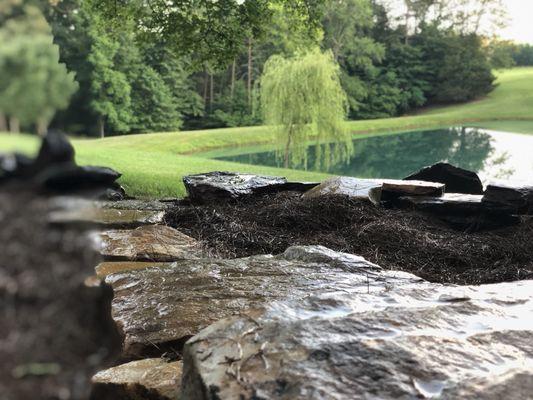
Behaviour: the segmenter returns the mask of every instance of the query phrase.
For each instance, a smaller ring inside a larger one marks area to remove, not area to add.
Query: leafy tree
[[[91,67],[90,78],[90,95],[91,93],[90,107],[93,112],[98,118],[98,131],[101,137],[105,137],[105,127],[107,123],[114,131],[121,132],[125,132],[129,129],[129,125],[133,118],[131,103],[131,87],[124,72],[119,71],[115,68],[114,59],[119,48],[119,43],[113,40],[100,30],[98,26],[93,26],[90,32],[92,44],[90,53],[87,60]]]
[[[509,68],[516,64],[513,55],[515,51],[516,47],[514,43],[510,41],[500,40],[492,40],[489,44],[487,49],[490,63],[492,67],[496,69]]]
[[[151,0],[148,7],[145,2],[138,0],[118,3],[114,0],[89,0],[94,9],[120,25],[129,20],[136,24],[135,30],[151,40],[165,39],[175,44],[176,49],[182,54],[188,55],[200,65],[208,61],[220,67],[232,61],[243,46],[251,38],[259,38],[263,35],[272,21],[276,8],[282,7],[291,18],[292,30],[314,31],[319,24],[324,0],[256,0],[252,1],[238,0],[195,0],[181,1]]]
[[[286,143],[279,155],[283,157],[285,167],[300,165],[307,166],[307,142],[313,139],[317,142],[315,168],[328,167],[336,161],[348,159],[352,148],[351,138],[344,126],[346,96],[341,87],[339,77],[339,67],[335,62],[331,51],[323,53],[316,49],[305,54],[291,58],[285,58],[281,56],[274,56],[267,61],[261,81],[261,101],[265,122],[275,128],[280,143]]]
[[[68,72],[64,64],[59,64],[59,48],[52,43],[52,37],[49,33],[49,27],[37,8],[28,5],[19,10],[14,18],[7,18],[0,31],[0,74],[3,78],[0,84],[0,110],[10,118],[10,127],[12,131],[19,131],[21,124],[26,127],[35,125],[39,134],[46,132],[49,123],[56,111],[66,107],[72,94],[76,91],[77,87],[73,74]]]

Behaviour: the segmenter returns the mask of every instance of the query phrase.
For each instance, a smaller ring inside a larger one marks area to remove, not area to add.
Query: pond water
[[[359,139],[354,139],[354,151],[348,162],[339,163],[321,171],[339,175],[367,178],[402,178],[423,167],[441,161],[447,162],[460,167],[477,172],[485,182],[491,179],[506,179],[531,180],[533,173],[533,135],[507,133],[474,128],[454,127],[454,128],[423,131],[417,131]],[[249,164],[282,167],[282,162],[276,155],[275,148],[252,153],[252,149],[242,148],[239,154],[220,154],[216,159]],[[309,165],[313,165],[314,148],[311,144],[308,148]],[[304,169],[302,166],[295,169]]]

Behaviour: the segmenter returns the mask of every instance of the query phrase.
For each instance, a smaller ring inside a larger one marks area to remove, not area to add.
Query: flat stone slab
[[[483,202],[495,208],[497,207],[520,214],[533,214],[533,182],[513,182],[496,181],[489,183],[483,197]]]
[[[190,200],[197,203],[213,203],[222,200],[232,200],[282,191],[298,191],[303,192],[310,189],[319,183],[297,182],[288,182],[285,178],[281,177],[264,176],[251,174],[215,171],[203,174],[185,176],[183,180],[186,189]]]
[[[446,191],[452,193],[457,193],[478,195],[483,193],[483,185],[478,175],[474,172],[457,167],[450,164],[441,162],[424,168],[413,174],[403,179],[406,180],[418,180],[436,182],[442,183],[446,185]]]
[[[179,395],[181,382],[182,370],[182,365],[181,361],[169,362],[159,358],[134,361],[101,371],[92,377],[93,389],[93,398],[105,398],[128,399],[134,400],[139,399],[177,399]]]
[[[111,230],[92,234],[93,243],[96,250],[106,259],[125,260],[173,261],[185,258],[197,258],[203,256],[203,252],[199,242],[175,229],[164,225],[145,225],[132,230]]]
[[[164,217],[164,211],[126,210],[89,207],[83,208],[54,211],[49,214],[48,219],[49,223],[61,225],[101,226],[111,228],[132,228],[149,224],[157,224],[162,222]]]
[[[530,398],[533,382],[533,280],[475,287],[444,286],[425,282],[416,285],[396,286],[388,290],[348,293],[341,290],[296,300],[278,301],[218,322],[205,329],[186,343],[184,350],[184,368],[182,386],[182,399],[249,399],[262,398],[291,399],[468,399],[515,399]]]
[[[315,293],[335,293],[340,291],[349,293],[381,291],[388,287],[419,282],[420,278],[407,273],[382,271],[380,267],[354,255],[335,252],[321,246],[295,246],[278,256],[263,255],[231,260],[212,259],[182,260],[168,265],[148,267],[140,270],[108,275],[105,282],[113,287],[112,316],[124,337],[124,352],[128,355],[143,354],[155,346],[185,339],[196,334],[199,330],[220,319],[277,299],[300,299]]]
[[[95,267],[96,277],[101,280],[112,274],[126,272],[141,270],[148,268],[157,267],[167,267],[172,266],[172,263],[158,262],[125,261],[119,261],[115,262],[103,262],[99,264]]]
[[[362,200],[367,200],[375,204],[379,204],[383,200],[391,200],[401,196],[440,196],[444,194],[444,184],[431,182],[419,181],[386,180],[380,179],[364,179],[345,177],[334,177],[323,182],[319,185],[305,193],[303,197],[312,198],[327,195],[343,195]]]

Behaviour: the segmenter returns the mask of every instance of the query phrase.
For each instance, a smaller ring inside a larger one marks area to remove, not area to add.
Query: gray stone
[[[436,182],[445,184],[447,192],[452,193],[473,194],[475,195],[483,193],[483,186],[481,181],[477,174],[474,172],[457,167],[447,163],[440,162],[430,166],[423,168],[417,172],[403,179],[406,180],[418,180]]]
[[[182,399],[381,399],[385,400],[428,398],[451,399],[515,399],[530,398],[533,378],[533,280],[475,287],[448,287],[426,282],[372,291],[347,293],[342,290],[296,300],[277,301],[220,321],[203,330],[187,342],[184,349],[184,366],[182,386]]]
[[[168,362],[160,358],[133,361],[101,371],[92,377],[93,388],[91,398],[102,400],[108,399],[135,400],[141,399],[174,400],[179,397],[182,371],[182,364],[180,361]]]
[[[75,152],[73,147],[66,136],[60,132],[52,131],[47,134],[42,140],[38,154],[33,163],[28,169],[27,174],[32,176],[43,171],[47,168],[54,166],[62,165],[66,166],[75,164]]]
[[[297,182],[288,182],[285,178],[228,172],[221,172],[217,171],[203,174],[184,176],[183,181],[189,197],[192,202],[204,204],[209,203],[213,203],[222,200],[234,200],[284,191],[296,191],[303,192],[308,190],[317,185],[317,183]]]
[[[172,261],[187,258],[197,258],[202,256],[203,252],[200,243],[194,239],[170,227],[162,225],[147,225],[131,230],[111,230],[93,234],[92,237],[95,248],[105,259],[128,260]]]
[[[133,271],[108,275],[104,281],[113,288],[112,316],[124,336],[124,350],[126,354],[141,355],[161,344],[183,340],[197,333],[201,329],[222,318],[277,299],[300,299],[315,293],[331,293],[344,292],[349,293],[381,291],[385,288],[421,281],[418,277],[407,273],[381,271],[378,266],[356,256],[335,252],[320,246],[290,247],[284,254],[277,256],[264,255],[232,260],[211,259],[183,260],[168,265],[156,266]]]
[[[513,182],[495,181],[490,183],[487,187],[482,200],[486,204],[494,208],[498,208],[520,214],[533,214],[533,182]]]
[[[375,204],[379,204],[381,197],[381,193],[382,183],[378,181],[374,180],[345,177],[334,177],[326,180],[314,188],[304,193],[303,197],[310,198],[332,195],[341,195],[362,200],[369,201]]]
[[[7,154],[0,154],[0,180],[6,180],[10,178],[14,178],[24,176],[29,168],[33,162],[33,159],[23,154],[19,153],[11,153]]]
[[[345,177],[335,177],[327,180],[304,194],[304,197],[312,198],[327,195],[344,195],[356,199],[367,200],[377,205],[382,201],[387,201],[394,200],[401,196],[440,196],[444,194],[444,185],[439,183],[420,181],[387,180],[379,179],[365,179]]]

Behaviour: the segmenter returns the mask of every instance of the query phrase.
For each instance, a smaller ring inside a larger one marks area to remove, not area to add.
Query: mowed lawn
[[[275,144],[275,136],[272,130],[265,126],[258,127],[216,129],[211,130],[128,135],[99,139],[74,139],[78,163],[111,166],[124,174],[120,181],[132,195],[151,197],[182,196],[184,191],[181,181],[183,175],[214,170],[227,170],[285,176],[297,180],[320,180],[326,178],[327,174],[248,165],[207,159],[195,154],[242,146]],[[425,128],[463,124],[493,129],[523,133],[533,133],[533,68],[517,68],[498,72],[498,87],[486,98],[460,105],[437,107],[421,111],[416,115],[394,118],[346,122],[354,137],[360,137]],[[38,142],[36,136],[0,134],[0,151],[20,150],[29,153],[35,153]]]

